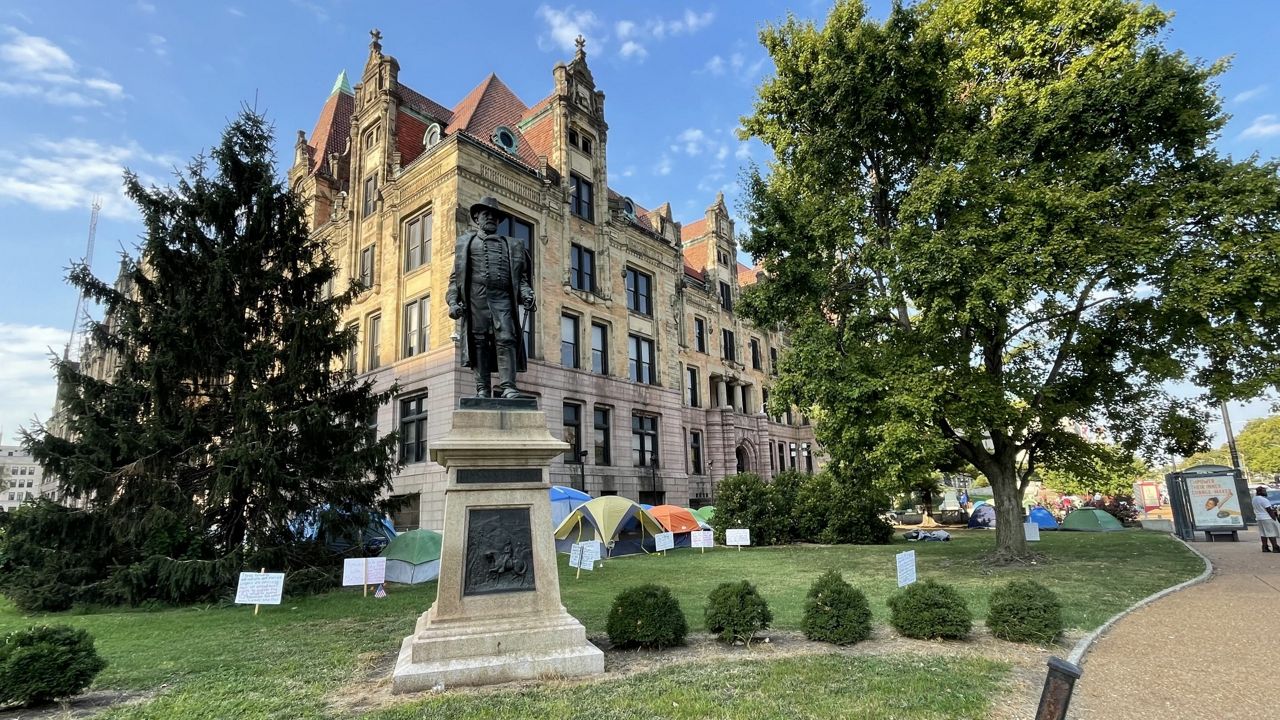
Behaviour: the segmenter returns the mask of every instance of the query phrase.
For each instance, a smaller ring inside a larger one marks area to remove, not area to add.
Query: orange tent
[[[684,533],[701,530],[701,527],[697,520],[689,510],[675,505],[661,505],[651,508],[648,512],[655,519],[668,531],[675,533]]]

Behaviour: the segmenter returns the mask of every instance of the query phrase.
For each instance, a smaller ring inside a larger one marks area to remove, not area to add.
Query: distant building
[[[533,280],[539,306],[525,334],[530,370],[518,378],[522,390],[538,395],[552,432],[574,448],[551,466],[553,483],[580,487],[593,495],[618,494],[643,502],[701,506],[713,502],[720,479],[743,470],[769,477],[783,468],[814,472],[822,464],[809,423],[794,409],[771,419],[763,411],[786,338],[774,328],[755,328],[735,311],[740,289],[756,281],[757,271],[737,262],[734,225],[721,195],[698,220],[681,225],[666,202],[650,211],[610,185],[607,169],[608,130],[603,93],[596,88],[581,42],[572,61],[553,66],[551,94],[528,106],[492,73],[459,102],[448,108],[401,83],[399,62],[384,53],[376,33],[359,83],[353,86],[340,74],[310,135],[299,131],[289,182],[307,201],[312,232],[327,241],[341,269],[338,288],[355,279],[366,288],[343,319],[359,335],[359,346],[346,360],[350,370],[373,377],[380,389],[399,383],[400,395],[376,418],[380,432],[399,430],[402,469],[394,489],[410,501],[397,526],[442,526],[445,471],[428,459],[427,447],[446,432],[459,398],[474,393],[470,371],[459,366],[454,326],[444,301],[456,237],[469,223],[467,208],[485,196],[495,196],[512,217],[499,231],[523,239],[533,257]]]
[[[44,488],[44,480],[41,468],[30,454],[26,453],[20,446],[0,445],[0,511],[7,512],[17,508],[22,502],[40,497],[50,489]]]

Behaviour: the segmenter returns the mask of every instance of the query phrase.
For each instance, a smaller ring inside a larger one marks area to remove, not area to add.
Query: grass
[[[325,697],[391,655],[435,597],[434,583],[415,587],[391,586],[389,598],[375,600],[349,590],[287,601],[254,617],[248,607],[179,608],[156,611],[119,611],[24,618],[9,604],[0,602],[0,633],[42,622],[71,624],[89,629],[109,664],[96,687],[157,692],[156,697],[139,705],[115,708],[100,716],[103,720],[166,718],[327,718]],[[916,682],[919,658],[852,659],[837,657],[683,666],[612,683],[482,695],[452,695],[372,717],[590,717],[594,720],[646,712],[651,717],[824,717],[860,697],[846,717],[983,717],[981,710],[969,710],[971,691],[989,699],[994,687],[974,680],[993,669],[970,661],[941,660],[920,692],[899,697],[897,688]],[[595,635],[602,635],[611,599],[625,587],[646,582],[666,583],[679,599],[692,629],[702,629],[702,606],[711,587],[728,580],[750,579],[770,603],[777,628],[798,629],[807,586],[822,572],[833,567],[866,593],[879,623],[886,622],[885,598],[896,588],[893,555],[909,547],[902,543],[883,547],[854,546],[717,549],[704,555],[691,550],[616,559],[575,581],[562,555],[561,582],[564,605]],[[991,533],[960,532],[952,543],[914,543],[920,575],[953,583],[969,601],[977,619],[985,616],[987,595],[997,584],[1016,577],[1033,577],[1060,593],[1069,626],[1088,631],[1137,599],[1198,574],[1201,562],[1165,535],[1133,531],[1107,534],[1045,533],[1039,547],[1047,561],[1037,566],[991,569],[981,561],[995,543]],[[769,689],[796,695],[793,704],[772,701]],[[707,712],[695,695],[715,697],[715,709]],[[955,711],[943,711],[943,696]]]

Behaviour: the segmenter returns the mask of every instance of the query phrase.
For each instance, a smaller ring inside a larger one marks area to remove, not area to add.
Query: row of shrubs
[[[721,540],[726,528],[750,528],[752,545],[779,545],[794,542],[808,542],[826,544],[888,544],[892,538],[893,528],[878,516],[889,500],[884,495],[850,478],[839,477],[829,470],[814,475],[793,471],[779,472],[768,484],[756,474],[742,473],[727,477],[718,485],[713,528]]]
[[[660,648],[683,645],[689,628],[678,601],[666,586],[651,584],[626,589],[616,597],[608,616],[607,633],[614,647]],[[962,597],[952,586],[927,580],[904,587],[888,599],[892,627],[905,637],[925,639],[960,639],[970,634],[973,615]],[[1061,603],[1054,592],[1033,580],[1014,580],[991,595],[986,624],[995,637],[1016,642],[1050,643],[1064,630]],[[801,630],[811,640],[848,646],[871,637],[871,612],[865,594],[845,581],[834,569],[821,575],[808,590]],[[769,606],[751,583],[744,581],[719,585],[710,593],[704,612],[706,630],[725,642],[741,642],[747,645],[773,621]]]

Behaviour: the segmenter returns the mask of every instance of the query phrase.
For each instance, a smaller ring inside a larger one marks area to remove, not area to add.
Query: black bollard
[[[1075,681],[1081,677],[1082,671],[1080,667],[1057,657],[1051,657],[1048,661],[1048,671],[1035,720],[1065,720]]]

